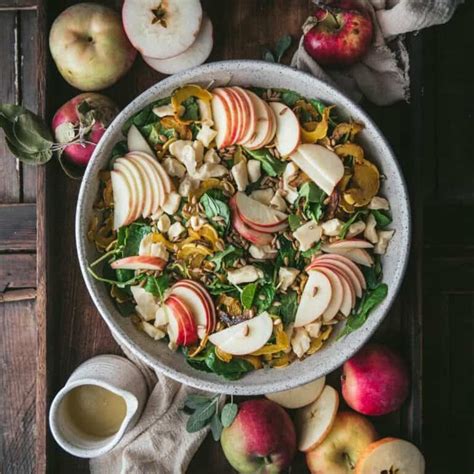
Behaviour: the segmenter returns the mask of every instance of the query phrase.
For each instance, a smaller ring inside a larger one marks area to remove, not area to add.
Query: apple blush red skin
[[[56,133],[56,129],[64,123],[70,122],[76,127],[79,123],[79,119],[77,107],[84,101],[88,101],[90,105],[96,104],[101,107],[112,120],[118,113],[119,109],[111,99],[101,94],[87,92],[78,95],[67,102],[60,107],[55,114],[52,120],[52,128],[58,142],[60,140]],[[79,166],[86,166],[88,163],[97,144],[106,130],[106,124],[97,120],[94,124],[87,138],[88,144],[77,144],[66,146],[62,154],[72,163]]]
[[[262,474],[279,473],[288,468],[294,457],[296,450],[296,437],[294,425],[286,411],[275,402],[265,399],[254,399],[240,403],[238,413],[232,424],[223,430],[221,438],[221,443],[225,456],[234,469],[241,473],[251,473],[258,472]]]
[[[369,344],[361,350],[344,364],[341,384],[343,397],[349,406],[358,412],[366,415],[375,416],[387,414],[399,409],[408,396],[409,386],[409,375],[406,365],[399,355],[387,347],[377,344]]]
[[[349,66],[359,61],[366,53],[371,43],[373,34],[373,27],[371,19],[367,12],[353,8],[350,1],[348,4],[341,3],[341,8],[331,6],[319,7],[313,15],[317,22],[310,30],[305,33],[303,44],[306,51],[321,65],[334,66]]]

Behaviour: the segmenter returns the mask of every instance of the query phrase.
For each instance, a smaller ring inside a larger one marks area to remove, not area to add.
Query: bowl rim
[[[141,362],[152,368],[177,381],[200,390],[237,395],[257,395],[290,389],[310,382],[323,375],[319,374],[314,375],[311,371],[302,372],[299,376],[286,381],[285,387],[277,387],[278,381],[269,381],[248,386],[233,383],[234,381],[217,376],[215,380],[203,380],[199,377],[200,371],[195,370],[196,375],[188,375],[151,356],[131,339],[115,320],[113,316],[102,303],[101,298],[95,287],[97,283],[87,270],[88,263],[86,252],[86,234],[81,232],[83,226],[82,222],[87,216],[84,204],[86,199],[87,183],[94,177],[91,164],[97,160],[109,138],[116,133],[113,123],[133,115],[137,104],[142,108],[147,104],[159,98],[160,91],[172,85],[181,77],[186,81],[186,76],[215,71],[222,71],[232,74],[231,70],[243,65],[272,73],[281,72],[286,75],[293,75],[294,80],[303,79],[313,81],[316,87],[323,88],[339,102],[343,103],[342,107],[347,110],[355,110],[364,123],[372,128],[389,154],[383,159],[392,161],[399,178],[402,190],[399,202],[406,205],[405,239],[401,244],[406,243],[400,250],[401,258],[398,262],[399,278],[392,284],[385,300],[383,310],[376,319],[372,318],[372,324],[367,326],[362,336],[362,327],[357,330],[360,334],[359,342],[355,344],[358,348],[339,352],[326,366],[324,374],[332,372],[357,352],[368,340],[388,314],[401,287],[408,264],[410,252],[412,227],[411,209],[407,185],[400,165],[390,145],[379,128],[362,108],[333,86],[304,71],[297,70],[285,65],[270,63],[259,60],[225,60],[205,64],[168,77],[156,83],[134,98],[113,120],[97,145],[85,171],[81,184],[76,208],[75,223],[75,234],[76,246],[81,272],[88,291],[96,308],[118,343]],[[245,380],[245,375],[241,380]]]

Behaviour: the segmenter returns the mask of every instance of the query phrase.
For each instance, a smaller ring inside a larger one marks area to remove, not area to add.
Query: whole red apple
[[[383,415],[397,410],[407,398],[409,387],[409,375],[405,364],[399,355],[387,347],[377,344],[369,344],[343,365],[342,386],[342,393],[345,400],[350,407],[359,412],[368,415]]]
[[[287,412],[276,403],[266,399],[256,399],[243,402],[239,405],[239,412],[232,424],[222,432],[221,443],[225,456],[234,469],[241,473],[253,473],[258,472],[262,474],[280,473],[290,465],[295,454],[296,448],[296,438],[294,426]]]
[[[97,144],[104,133],[107,127],[117,114],[119,110],[112,100],[102,94],[92,93],[85,93],[77,96],[70,100],[60,107],[54,116],[52,122],[52,127],[56,140],[64,147],[63,154],[69,161],[79,166],[86,166]]]
[[[351,2],[346,1],[337,4],[318,7],[313,16],[315,23],[305,34],[303,42],[306,51],[319,63],[323,65],[346,66],[358,62],[367,51],[371,42],[373,33],[373,26],[370,16],[366,11],[353,7]]]

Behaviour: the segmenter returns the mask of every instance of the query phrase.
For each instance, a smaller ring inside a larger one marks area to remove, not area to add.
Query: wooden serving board
[[[63,385],[74,368],[88,358],[101,353],[121,353],[92,303],[81,277],[76,255],[74,236],[74,216],[79,183],[66,177],[55,162],[37,170],[37,302],[36,433],[36,472],[88,472],[87,461],[74,458],[60,450],[51,438],[47,425],[47,410],[52,397]],[[421,444],[422,409],[421,386],[422,371],[421,348],[421,250],[422,196],[417,184],[420,180],[422,147],[420,106],[421,96],[421,38],[408,39],[412,61],[412,103],[380,108],[363,104],[390,142],[400,160],[409,186],[412,203],[414,228],[410,263],[403,287],[395,304],[374,338],[401,350],[409,362],[412,379],[411,398],[398,413],[374,420],[381,435],[400,436]],[[261,59],[264,47],[273,45],[284,34],[292,34],[295,45],[301,33],[301,25],[311,11],[311,2],[298,0],[243,0],[235,1],[203,0],[203,6],[213,22],[215,31],[215,45],[210,61],[226,59]],[[60,77],[48,54],[47,39],[50,23],[65,7],[78,2],[64,1],[2,0],[0,6],[9,9],[26,8],[28,12],[31,31],[35,32],[34,57],[28,56],[28,68],[36,68],[24,90],[33,90],[39,112],[49,119],[61,104],[78,93]],[[138,58],[130,73],[105,93],[123,106],[163,77],[153,71]],[[191,464],[190,473],[220,473],[233,472],[223,456],[219,446],[208,437]],[[292,472],[307,473],[303,456],[297,456]],[[119,9],[121,1],[100,2]],[[283,61],[289,63],[291,54],[287,53]],[[337,384],[338,374],[331,376]],[[1,12],[4,22],[7,12]],[[0,37],[6,32],[0,29]]]

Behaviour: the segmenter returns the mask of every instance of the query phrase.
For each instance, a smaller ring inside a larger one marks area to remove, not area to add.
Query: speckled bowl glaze
[[[76,222],[76,238],[79,260],[84,279],[93,301],[117,340],[148,365],[181,382],[204,390],[231,394],[250,395],[261,394],[288,389],[307,383],[332,371],[353,355],[368,339],[387,314],[399,289],[406,267],[409,253],[410,227],[409,201],[405,182],[398,163],[389,145],[371,119],[356,105],[337,90],[310,75],[284,66],[258,61],[239,60],[210,63],[167,78],[144,92],[122,111],[109,127],[97,147],[83,178],[77,207]],[[338,331],[334,331],[330,340],[323,349],[302,361],[297,361],[283,369],[265,369],[254,371],[235,381],[228,381],[213,374],[198,371],[190,367],[181,354],[170,351],[166,344],[155,341],[134,327],[130,318],[123,318],[116,309],[105,285],[93,279],[87,272],[87,264],[98,256],[94,246],[89,242],[86,235],[99,183],[98,172],[107,165],[113,145],[123,138],[121,130],[126,120],[152,101],[170,94],[176,87],[191,83],[206,85],[215,80],[215,85],[233,84],[247,86],[288,88],[308,97],[316,97],[330,104],[336,104],[339,112],[365,124],[365,129],[359,136],[369,158],[376,162],[386,177],[381,193],[389,199],[392,207],[393,226],[396,232],[389,246],[388,254],[384,258],[384,280],[389,286],[388,296],[371,314],[364,326],[343,339],[336,341]]]

